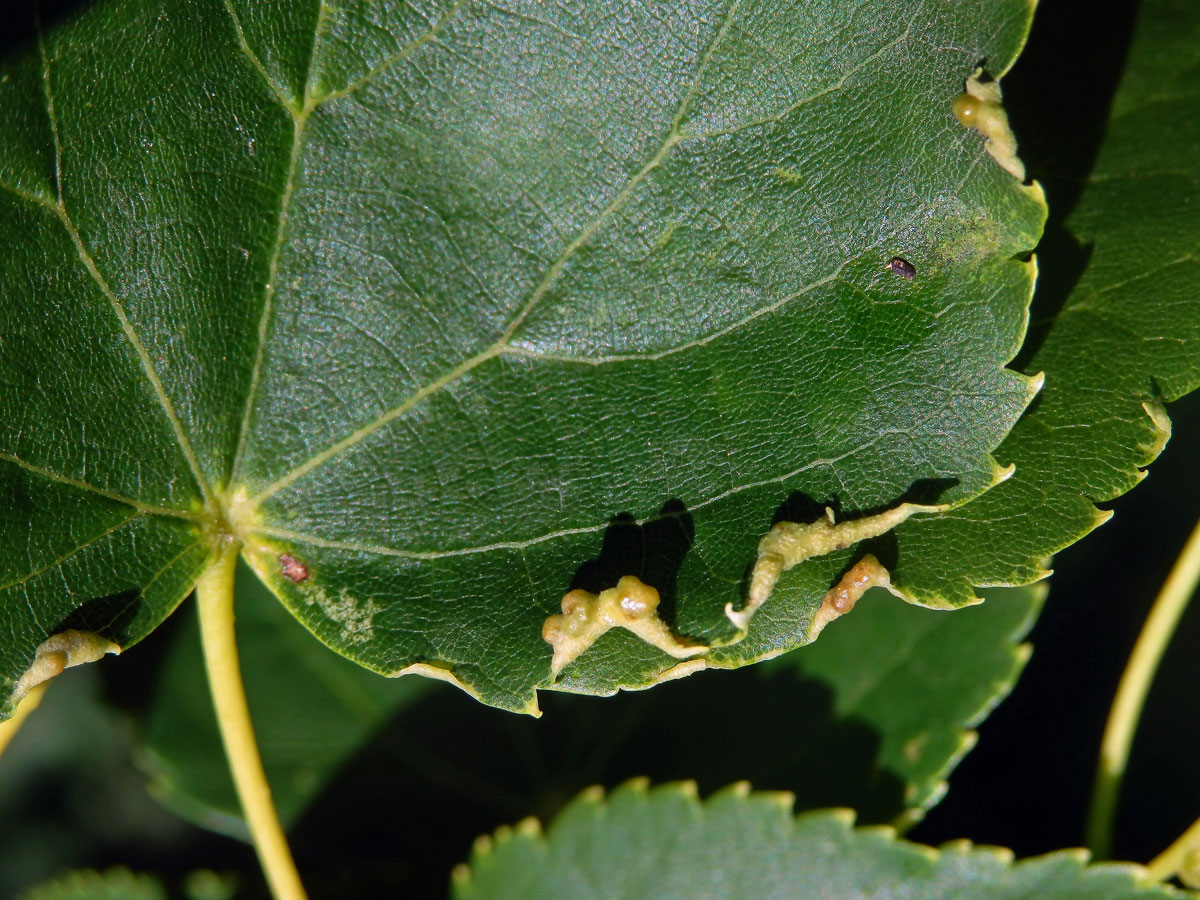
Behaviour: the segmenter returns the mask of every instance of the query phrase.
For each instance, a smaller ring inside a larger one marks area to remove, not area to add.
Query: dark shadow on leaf
[[[476,836],[530,815],[548,821],[583,788],[599,784],[610,788],[634,776],[647,776],[654,782],[694,779],[704,795],[741,779],[759,788],[794,792],[798,809],[840,806],[856,808],[861,823],[887,823],[903,809],[903,781],[878,763],[881,735],[860,720],[836,718],[828,685],[782,670],[766,675],[751,668],[732,672],[709,672],[647,691],[600,698],[543,693],[544,718],[533,720],[486,708],[449,689],[439,690],[384,729],[325,791],[292,833],[298,858],[319,860],[329,868],[304,867],[313,899],[346,897],[344,872],[355,871],[355,896],[444,897],[446,872],[465,859]]]
[[[659,591],[660,601],[659,613],[667,623],[673,622],[676,605],[678,572],[694,540],[694,519],[680,500],[670,500],[664,504],[658,513],[641,524],[629,513],[623,513],[613,518],[605,532],[599,556],[580,565],[572,580],[571,588],[597,593],[615,586],[622,576],[633,574]]]
[[[951,489],[959,484],[959,480],[954,478],[930,478],[914,481],[910,487],[893,501],[875,506],[845,512],[839,498],[834,497],[820,503],[803,491],[793,491],[776,509],[771,521],[772,526],[784,521],[804,524],[813,523],[824,517],[826,508],[832,509],[837,522],[854,520],[881,513],[902,503],[934,505]]]
[[[934,505],[941,502],[946,493],[959,484],[960,480],[956,478],[926,478],[914,481],[907,491],[900,495],[896,502],[864,511],[863,515],[870,515],[879,513],[901,503],[909,503],[925,505]],[[859,517],[856,515],[849,518]]]
[[[79,630],[97,633],[120,644],[125,643],[128,638],[127,626],[135,619],[138,612],[140,591],[133,589],[87,601],[58,623],[51,630],[52,635],[68,630]]]
[[[897,538],[893,532],[889,532],[874,538],[864,541],[858,545],[853,562],[849,565],[839,575],[839,580],[856,563],[868,554],[873,555],[888,571],[893,571],[897,568],[899,561],[899,546]]]
[[[835,497],[820,503],[803,491],[793,491],[776,509],[771,521],[772,526],[782,522],[809,524],[824,518],[826,507],[833,510],[835,521],[850,521],[881,513],[902,503],[934,505],[951,489],[959,484],[958,479],[950,478],[918,479],[893,502],[843,513],[841,501]],[[891,532],[862,543],[856,561],[866,553],[872,553],[886,568],[894,569],[898,561],[898,544]],[[746,597],[755,561],[750,559],[743,573],[742,582],[742,596]]]

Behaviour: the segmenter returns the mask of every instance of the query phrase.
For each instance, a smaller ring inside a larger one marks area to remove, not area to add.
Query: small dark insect
[[[282,554],[279,558],[282,575],[290,580],[294,583],[300,583],[308,579],[309,573],[307,566],[300,562],[294,557],[289,554]]]
[[[898,257],[893,257],[886,267],[907,280],[911,280],[916,275],[916,270],[910,263],[903,259]]]

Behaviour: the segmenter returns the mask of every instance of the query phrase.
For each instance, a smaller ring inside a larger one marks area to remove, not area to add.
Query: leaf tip
[[[731,795],[740,799],[749,796],[751,788],[749,781],[743,780],[730,784],[727,790]]]
[[[529,816],[517,823],[515,827],[515,833],[521,837],[537,838],[542,835],[542,830],[540,821],[535,817]]]
[[[1043,371],[1026,377],[1025,375],[1030,402],[1038,394],[1040,393],[1045,383],[1045,372]]]

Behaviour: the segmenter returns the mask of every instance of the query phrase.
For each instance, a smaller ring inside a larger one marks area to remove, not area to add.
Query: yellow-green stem
[[[233,583],[240,543],[230,540],[197,583],[196,591],[205,661],[216,714],[236,788],[260,862],[275,900],[307,900],[274,805],[254,735],[239,665],[234,626]]]
[[[1148,879],[1155,881],[1165,881],[1180,873],[1184,868],[1189,856],[1200,848],[1200,820],[1198,820],[1165,850],[1151,861],[1146,867]]]
[[[19,703],[11,718],[0,723],[0,753],[2,753],[33,710],[37,708],[48,682],[43,682],[32,689]]]
[[[1162,587],[1139,636],[1123,674],[1112,706],[1102,742],[1087,829],[1087,843],[1095,858],[1109,858],[1115,810],[1133,739],[1146,697],[1161,659],[1183,613],[1200,580],[1200,522],[1198,522]]]

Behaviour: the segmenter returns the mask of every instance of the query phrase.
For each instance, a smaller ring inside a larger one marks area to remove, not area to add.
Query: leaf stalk
[[[197,582],[196,591],[205,663],[216,715],[236,789],[266,879],[276,900],[308,900],[305,893],[274,804],[255,738],[240,669],[236,642],[233,587],[240,542],[225,538],[216,557]]]
[[[1185,871],[1194,858],[1194,854],[1200,849],[1200,820],[1197,820],[1165,850],[1148,863],[1146,869],[1147,879],[1156,882],[1165,881]],[[1188,883],[1186,876],[1184,882]]]
[[[1133,740],[1149,690],[1163,655],[1200,580],[1200,521],[1193,530],[1156,598],[1122,675],[1109,715],[1102,741],[1087,826],[1087,846],[1096,859],[1105,859],[1110,857],[1115,811]],[[1188,833],[1196,832],[1192,842],[1200,842],[1200,828],[1193,826]],[[1155,860],[1152,867],[1167,855],[1167,851]],[[1173,871],[1161,877],[1171,878]],[[1185,854],[1180,850],[1180,862]]]

